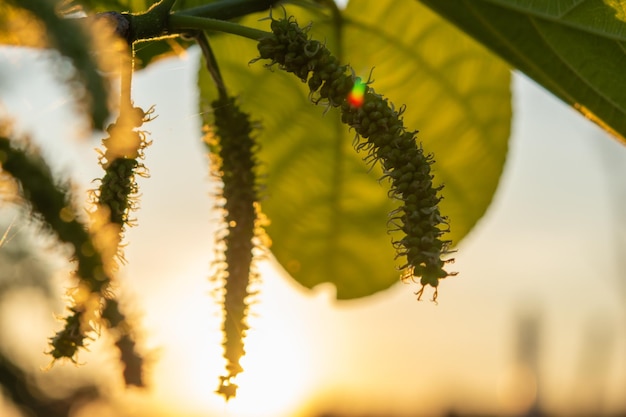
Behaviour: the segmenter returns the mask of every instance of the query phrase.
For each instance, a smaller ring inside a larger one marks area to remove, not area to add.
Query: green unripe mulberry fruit
[[[348,65],[341,65],[324,45],[308,36],[308,28],[301,29],[294,20],[290,18],[270,21],[273,35],[260,40],[258,46],[260,58],[271,60],[270,65],[278,65],[281,69],[294,74],[308,85],[314,103],[322,101],[333,107],[340,107],[342,122],[354,129],[360,139],[355,145],[357,151],[367,151],[366,161],[380,162],[384,175],[391,183],[390,196],[402,203],[393,213],[389,222],[395,231],[401,232],[406,236],[393,242],[398,256],[406,259],[402,266],[404,279],[420,280],[422,287],[417,293],[420,298],[425,285],[435,287],[434,299],[436,299],[439,280],[452,275],[443,269],[445,264],[453,260],[447,258],[451,242],[442,238],[443,234],[448,231],[448,219],[441,215],[438,206],[442,187],[434,187],[432,181],[431,166],[434,162],[433,157],[425,153],[416,139],[417,132],[407,130],[402,121],[403,106],[398,110],[382,96],[354,75],[354,71]]]

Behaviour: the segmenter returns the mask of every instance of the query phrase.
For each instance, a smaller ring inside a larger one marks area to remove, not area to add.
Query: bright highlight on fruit
[[[350,104],[355,107],[361,107],[364,101],[364,95],[366,88],[366,84],[361,79],[357,77],[354,86],[349,94],[347,99]]]

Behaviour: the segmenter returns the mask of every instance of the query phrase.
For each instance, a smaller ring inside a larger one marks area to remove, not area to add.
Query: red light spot
[[[348,96],[347,100],[351,105],[355,107],[359,107],[363,104],[364,100],[364,95],[353,92],[351,92]]]
[[[359,107],[363,104],[365,92],[367,87],[365,83],[363,83],[361,79],[357,77],[355,81],[354,85],[351,91],[348,95],[347,100],[351,105],[355,107]]]

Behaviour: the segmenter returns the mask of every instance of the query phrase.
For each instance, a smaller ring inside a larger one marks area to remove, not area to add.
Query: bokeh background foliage
[[[366,164],[352,146],[354,135],[341,125],[338,113],[331,109],[324,115],[324,106],[313,107],[307,96],[306,86],[290,74],[269,70],[260,62],[249,65],[248,60],[259,56],[252,41],[231,36],[217,36],[212,39],[212,45],[227,84],[240,98],[242,107],[263,125],[259,132],[260,158],[264,166],[265,198],[262,202],[263,210],[271,220],[268,232],[273,241],[272,252],[292,277],[308,288],[327,282],[335,285],[338,300],[363,297],[385,289],[398,282],[399,274],[394,265],[395,254],[387,228],[388,215],[395,205],[387,196],[388,183],[378,181],[382,174],[379,167]],[[426,151],[435,154],[435,184],[445,184],[441,211],[450,218],[452,232],[448,235],[456,245],[484,214],[494,194],[505,160],[511,117],[509,68],[499,59],[423,6],[413,0],[397,0],[391,8],[386,2],[362,0],[350,3],[341,16],[287,7],[287,15],[295,15],[301,26],[313,22],[311,36],[326,41],[327,46],[345,63],[350,64],[358,75],[366,79],[373,68],[373,88],[390,99],[397,108],[406,103],[405,126],[421,131],[418,137]],[[201,66],[199,78],[202,112],[216,93],[211,81]],[[240,23],[268,30],[268,21],[258,21],[267,14],[250,16]]]

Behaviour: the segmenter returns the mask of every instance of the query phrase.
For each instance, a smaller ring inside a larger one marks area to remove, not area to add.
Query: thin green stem
[[[120,81],[120,113],[122,114],[128,111],[132,108],[132,100],[131,95],[132,87],[133,65],[133,52],[134,48],[131,44],[129,48],[130,58],[122,57]]]
[[[223,0],[176,12],[176,14],[200,17],[207,17],[224,20],[228,20],[250,14],[256,12],[264,11],[270,8],[280,0]]]
[[[197,33],[195,37],[201,49],[206,62],[206,66],[207,70],[213,79],[218,91],[220,99],[225,100],[227,99],[228,95],[225,85],[218,66],[217,61],[208,40],[208,38],[203,31]]]
[[[257,41],[261,39],[272,35],[271,33],[230,22],[211,18],[191,16],[177,13],[173,13],[169,18],[169,22],[168,33],[180,33],[189,30],[214,31],[224,32],[233,34],[248,38]]]

